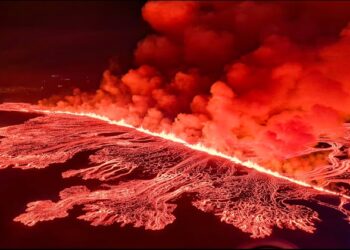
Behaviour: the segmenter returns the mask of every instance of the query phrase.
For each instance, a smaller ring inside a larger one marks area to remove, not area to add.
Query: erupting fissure
[[[283,175],[279,173],[266,168],[252,161],[243,161],[238,158],[234,156],[230,156],[220,152],[214,149],[206,147],[200,144],[191,144],[185,141],[180,138],[176,137],[176,135],[165,132],[156,133],[141,127],[135,127],[132,125],[127,123],[123,120],[115,121],[107,117],[98,114],[81,112],[81,113],[65,111],[55,110],[33,109],[29,110],[21,108],[21,111],[26,112],[36,112],[50,114],[66,114],[78,116],[84,116],[96,119],[116,125],[131,128],[146,134],[159,137],[173,142],[180,143],[184,145],[189,148],[215,156],[218,156],[231,161],[235,164],[238,164],[272,176],[278,178],[284,179],[296,184],[306,187],[310,187],[314,189],[328,194],[335,195],[348,199],[350,199],[350,196],[321,187],[313,185],[309,183],[288,177]]]

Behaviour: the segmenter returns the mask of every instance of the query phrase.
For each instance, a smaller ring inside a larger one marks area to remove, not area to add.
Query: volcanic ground
[[[22,113],[18,105],[2,105],[0,136],[0,164],[1,192],[4,199],[1,206],[1,216],[5,222],[1,229],[6,231],[5,238],[0,240],[1,246],[21,246],[21,243],[14,243],[16,233],[27,235],[42,233],[44,228],[64,228],[63,224],[75,230],[72,234],[85,235],[78,230],[91,232],[95,237],[103,235],[117,238],[124,235],[124,243],[118,242],[119,246],[175,246],[237,246],[245,240],[252,242],[259,238],[274,239],[283,235],[283,239],[297,239],[305,246],[316,246],[315,240],[320,243],[327,238],[327,244],[342,246],[350,246],[347,237],[350,228],[344,218],[348,216],[346,201],[337,197],[253,170],[233,163],[229,160],[191,149],[182,144],[146,134],[131,128],[119,126],[89,117],[66,114],[41,114],[34,112]],[[344,235],[340,234],[329,240],[322,230],[328,230],[335,226],[344,229]],[[128,229],[130,234],[139,235],[143,241],[131,243],[125,239]],[[77,239],[70,242],[70,246],[80,246],[85,245]],[[43,240],[41,246],[50,246],[47,240]],[[192,236],[180,236],[185,232],[189,235],[192,230]],[[105,246],[117,246],[109,241]],[[87,225],[105,226],[96,228]],[[108,234],[102,234],[103,230],[107,230]],[[26,246],[31,246],[27,238]],[[161,234],[164,239],[157,240]],[[176,239],[183,237],[177,244]],[[144,240],[147,234],[150,240]],[[209,239],[200,240],[203,236]]]

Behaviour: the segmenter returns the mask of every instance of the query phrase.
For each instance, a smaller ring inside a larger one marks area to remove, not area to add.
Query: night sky
[[[138,41],[143,38],[150,29],[146,23],[142,20],[141,9],[146,1],[0,1],[0,37],[0,87],[9,86],[13,87],[24,86],[40,86],[42,82],[53,74],[57,74],[73,79],[72,83],[84,89],[98,86],[102,71],[107,68],[109,59],[114,56],[122,55],[126,58],[131,58]],[[89,87],[86,82],[80,80],[87,77],[91,80]]]

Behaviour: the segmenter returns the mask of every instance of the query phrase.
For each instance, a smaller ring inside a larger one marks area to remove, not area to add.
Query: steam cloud
[[[100,89],[93,93],[85,93],[76,89],[72,96],[50,98],[39,103],[76,111],[91,111],[116,119],[123,119],[135,126],[141,126],[156,132],[164,131],[173,133],[191,143],[199,142],[228,154],[239,156],[253,155],[264,160],[289,158],[316,144],[320,136],[335,138],[344,135],[343,125],[350,117],[350,19],[349,3],[343,2],[225,2],[151,1],[146,3],[142,10],[143,17],[155,31],[139,42],[134,53],[136,67],[123,73],[121,62],[115,62],[104,72]]]

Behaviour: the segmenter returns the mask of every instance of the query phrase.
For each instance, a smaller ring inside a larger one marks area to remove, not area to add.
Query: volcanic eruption
[[[71,96],[50,98],[39,103],[45,106],[52,106],[66,110],[91,112],[104,115],[114,120],[124,119],[127,123],[135,127],[142,127],[155,132],[165,131],[192,143],[200,143],[230,155],[256,157],[261,161],[284,160],[300,154],[316,144],[320,137],[338,138],[344,135],[343,123],[349,118],[349,85],[348,60],[350,32],[348,26],[350,11],[339,3],[307,3],[225,2],[207,2],[149,1],[142,9],[143,17],[156,31],[138,43],[134,54],[136,67],[123,72],[122,62],[112,62],[110,68],[104,72],[100,89],[93,93],[85,93],[77,89]],[[290,172],[299,169],[291,167]]]
[[[44,168],[56,163],[64,163],[80,152],[90,152],[89,165],[81,169],[72,169],[62,173],[63,178],[79,177],[85,180],[96,179],[102,183],[98,188],[91,189],[84,185],[67,188],[60,192],[58,201],[45,200],[30,202],[26,211],[14,219],[32,227],[36,222],[65,217],[74,206],[83,206],[84,214],[78,217],[94,225],[127,224],[148,229],[158,230],[173,222],[177,199],[185,194],[190,194],[194,206],[203,211],[213,213],[223,221],[233,225],[255,238],[270,235],[274,226],[313,232],[319,214],[308,206],[295,204],[290,201],[306,200],[339,210],[349,219],[349,212],[346,208],[350,197],[349,181],[350,91],[349,55],[350,51],[350,9],[343,6],[343,2],[292,2],[148,1],[142,9],[142,16],[155,31],[138,43],[134,54],[135,68],[125,69],[122,61],[111,61],[110,67],[104,72],[100,87],[94,94],[75,89],[71,96],[56,96],[40,101],[38,106],[8,103],[0,105],[1,110],[38,113],[38,117],[21,124],[0,128],[0,168]],[[332,195],[339,199],[336,204],[326,202],[319,197]]]

